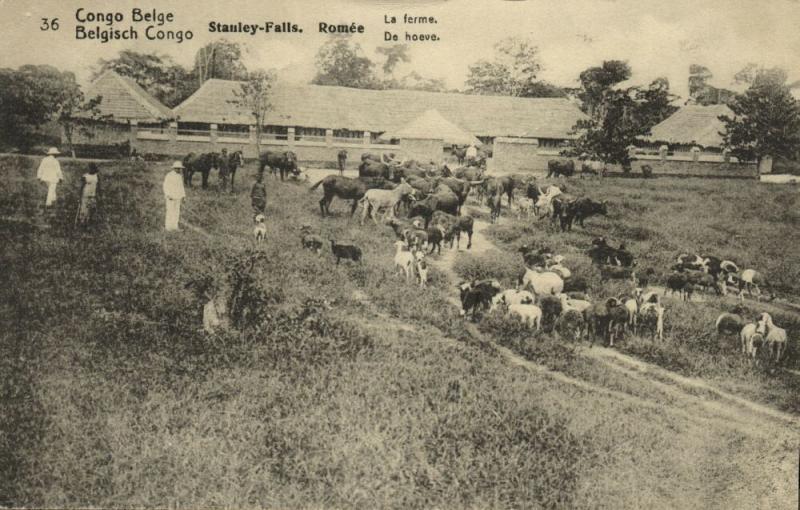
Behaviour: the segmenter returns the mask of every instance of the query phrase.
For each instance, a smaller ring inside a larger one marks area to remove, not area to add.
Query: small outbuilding
[[[443,156],[444,145],[481,145],[480,140],[473,135],[446,119],[437,110],[433,109],[426,111],[406,126],[393,133],[389,132],[385,133],[380,138],[384,140],[399,139],[401,150],[407,158],[423,161],[430,161],[439,162]]]

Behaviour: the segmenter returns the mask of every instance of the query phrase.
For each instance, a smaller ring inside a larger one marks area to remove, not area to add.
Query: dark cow
[[[337,162],[339,170],[339,175],[343,175],[344,170],[346,165],[346,162],[348,154],[346,150],[342,149],[337,154]]]
[[[462,308],[461,314],[468,317],[471,311],[472,319],[476,319],[476,313],[490,309],[492,298],[502,290],[497,280],[482,280],[469,283],[469,282],[462,283],[458,286],[460,293]]]
[[[319,201],[321,213],[323,217],[330,214],[329,207],[334,197],[338,197],[345,200],[353,200],[351,208],[351,217],[357,208],[358,202],[364,195],[368,189],[378,188],[385,189],[391,189],[394,187],[393,183],[380,179],[356,179],[335,175],[329,175],[310,187],[309,191],[315,190],[318,186],[323,185],[324,197]]]
[[[447,177],[439,180],[438,182],[448,187],[455,193],[459,200],[459,215],[472,186],[469,181],[464,180],[453,177]]]
[[[202,175],[202,188],[206,189],[208,185],[209,176],[212,169],[218,169],[220,165],[220,156],[217,152],[199,154],[191,153],[184,157],[183,162],[184,167],[183,174],[183,179],[186,186],[191,187],[193,174],[200,171]]]
[[[690,300],[693,287],[688,280],[687,275],[677,272],[673,272],[667,277],[666,283],[665,296],[667,292],[671,293],[678,292],[681,297],[685,300]]]
[[[487,204],[490,209],[490,219],[491,223],[495,223],[499,219],[501,212],[502,194],[501,189],[498,187],[491,191],[486,191],[489,195],[487,200]]]
[[[466,180],[474,183],[481,180],[483,176],[483,172],[482,169],[473,167],[464,167],[457,169],[454,175],[457,178]]]
[[[297,166],[297,159],[296,154],[292,151],[275,152],[267,151],[260,155],[259,160],[259,175],[263,175],[264,169],[268,166],[274,178],[279,172],[282,182],[288,174],[299,175],[300,172]]]
[[[415,202],[409,210],[409,217],[422,216],[425,220],[425,229],[429,225],[431,217],[435,211],[443,211],[455,216],[458,212],[459,203],[458,198],[448,187],[439,185],[436,189],[435,192],[424,199]]]
[[[548,161],[548,172],[547,177],[557,177],[562,176],[569,177],[573,175],[575,171],[575,164],[573,160],[569,159],[555,159]]]
[[[474,220],[470,215],[454,216],[442,211],[434,211],[430,222],[431,226],[439,227],[444,230],[444,241],[449,243],[449,247],[452,249],[454,239],[456,242],[456,248],[460,249],[460,239],[462,231],[468,235],[468,242],[467,249],[470,249],[474,226]]]
[[[605,201],[601,202],[597,202],[589,198],[583,197],[567,203],[559,211],[561,231],[570,231],[574,220],[582,227],[584,227],[584,220],[590,216],[599,214],[600,215],[607,216],[607,204]],[[556,202],[554,198],[554,207]]]
[[[227,171],[230,178],[230,190],[232,194],[234,191],[234,185],[236,172],[239,166],[244,166],[245,161],[244,160],[243,151],[239,150],[228,155],[226,160],[222,160],[222,155],[220,162],[220,173],[222,173],[222,169],[227,163]]]
[[[370,159],[363,160],[358,169],[358,174],[359,178],[380,178],[390,180],[394,180],[394,169],[385,163],[374,161]]]

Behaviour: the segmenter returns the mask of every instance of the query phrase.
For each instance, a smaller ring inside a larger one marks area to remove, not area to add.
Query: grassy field
[[[316,196],[297,184],[270,183],[268,242],[255,250],[250,238],[249,175],[245,174],[235,197],[192,189],[182,216],[194,226],[176,234],[163,233],[162,166],[103,163],[100,225],[85,234],[72,229],[82,162],[65,163],[67,178],[55,218],[46,222],[36,210],[44,192],[33,179],[35,161],[1,157],[0,230],[3,234],[0,357],[3,411],[0,415],[0,505],[26,506],[313,507],[352,508],[594,508],[783,507],[795,497],[774,474],[772,460],[795,448],[782,427],[771,430],[742,417],[609,369],[548,338],[532,337],[501,320],[496,340],[526,358],[557,368],[575,380],[562,380],[508,361],[496,344],[462,321],[448,301],[452,291],[446,274],[432,270],[432,287],[423,293],[392,275],[392,231],[349,222],[339,201],[334,218],[320,220]],[[211,281],[220,286],[242,285],[260,308],[238,331],[212,336],[200,332],[202,302],[192,284]],[[365,249],[364,263],[335,265],[327,249],[321,257],[300,249],[299,226],[306,223],[326,238],[349,239]]]

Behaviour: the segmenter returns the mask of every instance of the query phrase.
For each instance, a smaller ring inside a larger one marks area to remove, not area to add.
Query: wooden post
[[[692,161],[694,162],[698,162],[699,160],[699,156],[701,151],[700,147],[696,146],[691,147]]]
[[[333,144],[333,130],[331,129],[326,129],[325,132],[325,140],[326,146],[331,147]]]
[[[366,145],[364,146],[370,145],[371,141],[371,132],[369,131],[364,131],[363,136],[363,145]]]
[[[288,144],[290,147],[294,147],[295,143],[295,128],[290,126],[287,130],[287,138]]]
[[[129,155],[133,153],[134,150],[137,150],[138,130],[138,120],[130,120],[129,144]]]
[[[210,125],[209,138],[210,136],[210,143],[212,147],[212,150],[216,151],[218,143],[218,126],[215,122]]]
[[[661,145],[659,148],[659,156],[662,162],[666,161],[668,156],[668,153],[669,149],[667,145]]]

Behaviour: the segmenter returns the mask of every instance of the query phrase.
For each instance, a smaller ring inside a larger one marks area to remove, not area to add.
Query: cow
[[[497,280],[480,280],[482,281],[464,282],[458,285],[462,305],[461,316],[469,317],[470,311],[474,320],[476,317],[476,312],[486,310],[490,308],[492,300],[502,289]]]
[[[452,148],[452,153],[456,158],[459,165],[463,165],[466,155],[466,147],[461,147],[454,145]]]
[[[201,154],[189,153],[183,160],[183,176],[184,184],[188,187],[192,187],[192,177],[195,172],[201,172],[202,176],[202,188],[205,189],[208,187],[208,181],[210,173],[212,169],[218,169],[220,165],[220,155],[215,152]]]
[[[469,181],[464,180],[453,177],[445,177],[437,181],[451,189],[456,195],[459,201],[459,215],[472,186]]]
[[[389,180],[394,180],[395,177],[394,168],[382,162],[378,162],[370,159],[362,160],[362,162],[358,168],[358,174],[359,178],[381,178]]]
[[[329,207],[334,197],[338,197],[345,200],[353,200],[351,211],[351,217],[355,212],[359,201],[369,189],[377,188],[380,189],[393,189],[395,185],[390,182],[382,179],[367,180],[363,179],[356,179],[334,175],[329,175],[310,187],[309,192],[315,190],[318,186],[323,185],[324,195],[319,202],[322,217],[330,214]]]
[[[467,249],[470,249],[474,226],[474,220],[470,215],[465,215],[456,217],[445,212],[437,210],[433,212],[430,225],[444,229],[444,241],[449,243],[449,247],[452,249],[454,239],[456,242],[456,248],[460,249],[460,239],[462,231],[468,235],[468,240]]]
[[[431,217],[435,211],[442,211],[455,216],[458,214],[458,197],[448,187],[440,185],[436,188],[435,192],[424,199],[414,203],[409,211],[409,217],[422,216],[425,220],[425,229],[429,225]]]
[[[563,204],[559,211],[560,221],[560,226],[562,231],[571,231],[573,222],[577,222],[583,228],[585,219],[593,215],[607,215],[607,201],[597,202],[589,198],[583,197]]]
[[[561,158],[561,159],[548,160],[548,171],[547,178],[560,176],[569,177],[573,175],[575,171],[575,164],[573,160]]]
[[[271,151],[267,151],[259,155],[259,175],[263,177],[265,167],[269,167],[274,178],[279,171],[282,182],[291,171],[291,174],[297,176],[300,172],[297,166],[297,159],[296,154],[292,151],[275,152]]]
[[[362,255],[362,250],[358,247],[354,245],[337,243],[334,239],[330,239],[332,253],[336,259],[336,263],[338,266],[341,259],[348,259],[354,262],[360,262]]]

